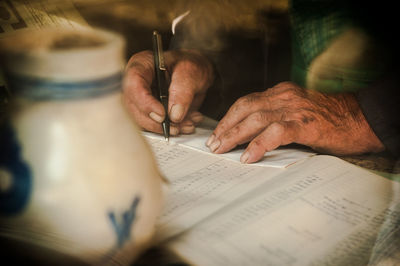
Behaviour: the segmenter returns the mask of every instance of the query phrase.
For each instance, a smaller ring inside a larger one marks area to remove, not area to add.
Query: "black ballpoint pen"
[[[164,107],[165,115],[164,121],[162,123],[163,133],[166,141],[169,141],[170,131],[170,122],[168,114],[168,84],[166,78],[167,73],[164,61],[163,51],[162,46],[161,35],[157,31],[153,31],[153,41],[154,61],[155,69],[156,87],[153,93],[154,96],[159,98],[161,103]]]

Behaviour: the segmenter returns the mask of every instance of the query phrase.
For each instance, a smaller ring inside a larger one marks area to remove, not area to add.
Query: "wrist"
[[[348,119],[348,120],[353,122],[349,124],[351,131],[355,139],[359,145],[360,153],[374,152],[374,153],[383,151],[385,148],[382,142],[375,133],[369,124],[363,113],[357,100],[354,94],[348,93],[341,95],[346,106]]]

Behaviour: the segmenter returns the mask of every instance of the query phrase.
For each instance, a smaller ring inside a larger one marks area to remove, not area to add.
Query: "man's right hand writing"
[[[170,77],[168,113],[172,123],[170,130],[171,135],[184,134],[189,134],[194,132],[195,124],[202,120],[202,115],[198,111],[204,99],[207,90],[213,81],[213,69],[211,63],[203,56],[197,52],[186,50],[167,51],[164,53],[165,61]],[[144,51],[133,55],[128,62],[125,72],[123,84],[124,102],[137,123],[144,129],[150,131],[158,133],[162,133],[161,123],[164,119],[165,113],[162,105],[159,100],[153,97],[151,89],[155,74],[154,73],[153,53],[150,51]]]

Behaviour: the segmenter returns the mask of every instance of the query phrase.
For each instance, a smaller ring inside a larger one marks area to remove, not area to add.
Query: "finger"
[[[202,103],[205,97],[207,89],[211,85],[210,80],[211,80],[210,67],[196,60],[184,59],[174,64],[173,73],[171,79],[171,84],[169,90],[169,113],[171,120],[177,123],[181,122],[187,115],[189,111],[196,111]]]
[[[242,163],[252,163],[258,161],[263,157],[266,152],[273,150],[282,145],[286,145],[290,143],[296,142],[297,137],[300,129],[298,124],[293,121],[283,121],[279,122],[274,122],[269,126],[259,135],[251,141],[245,151],[242,155],[240,159]]]
[[[180,133],[185,134],[191,134],[195,132],[195,126],[202,122],[203,120],[203,116],[200,112],[196,111],[191,112],[190,110],[189,112],[185,118],[179,125],[180,125],[179,128]]]
[[[269,111],[268,104],[268,98],[265,97],[263,93],[252,93],[237,100],[230,108],[224,117],[221,119],[213,133],[214,137],[217,139],[226,132],[232,128],[244,119],[254,113],[262,109]]]
[[[198,111],[194,111],[189,114],[189,119],[195,124],[193,125],[197,125],[203,121],[204,119],[203,115],[199,112]]]
[[[189,119],[186,119],[180,123],[179,126],[179,132],[183,134],[191,134],[195,132],[195,126],[193,122]]]
[[[136,74],[129,71],[126,76],[124,83],[124,97],[128,98],[131,104],[134,104],[141,113],[148,116],[153,112],[153,117],[150,118],[160,117],[155,121],[157,122],[163,121],[165,113],[162,104],[152,95],[151,90],[148,84],[141,76]]]
[[[203,119],[203,115],[199,112],[195,111],[193,112],[189,112],[185,119],[180,123],[179,124],[179,132],[183,134],[191,134],[195,132],[195,126],[200,123]]]
[[[153,96],[151,92],[151,86],[154,75],[153,62],[152,64],[153,56],[149,53],[139,53],[139,55],[134,55],[130,60],[126,69],[123,82],[123,87],[124,97],[128,98],[130,104],[134,104],[142,116],[148,116],[155,121],[159,123],[163,121],[165,113],[162,104],[155,98]]]
[[[182,121],[186,115],[187,112],[190,107],[194,97],[195,93],[195,87],[194,80],[188,74],[186,70],[189,67],[184,64],[178,64],[175,68],[171,78],[171,82],[169,90],[169,113],[171,121],[178,123]]]
[[[142,128],[148,131],[157,133],[162,134],[163,132],[161,123],[155,121],[148,116],[142,114],[134,104],[130,104],[128,98],[124,98],[124,103],[129,112],[133,114],[133,117],[136,123]],[[179,133],[179,126],[175,125],[176,124],[171,124],[170,127],[170,134],[173,135],[178,135]]]
[[[138,125],[142,128],[148,131],[159,133],[162,133],[162,128],[161,123],[157,122],[154,120],[149,117],[151,116],[145,115],[139,110],[135,104],[131,102],[130,98],[124,97],[123,100],[126,107],[130,114],[132,114],[133,118]]]
[[[223,153],[228,151],[234,148],[238,145],[245,143],[251,140],[258,135],[267,127],[274,121],[279,121],[279,115],[275,112],[259,111],[254,113],[253,113],[220,136],[221,137],[215,139],[212,143],[207,143],[211,151],[215,153]]]

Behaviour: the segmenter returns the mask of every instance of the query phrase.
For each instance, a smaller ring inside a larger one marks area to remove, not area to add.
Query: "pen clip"
[[[164,59],[162,44],[162,42],[160,34],[156,31],[153,32],[153,33],[156,39],[156,46],[157,52],[156,56],[158,57],[158,68],[161,70],[167,71],[166,70]]]

